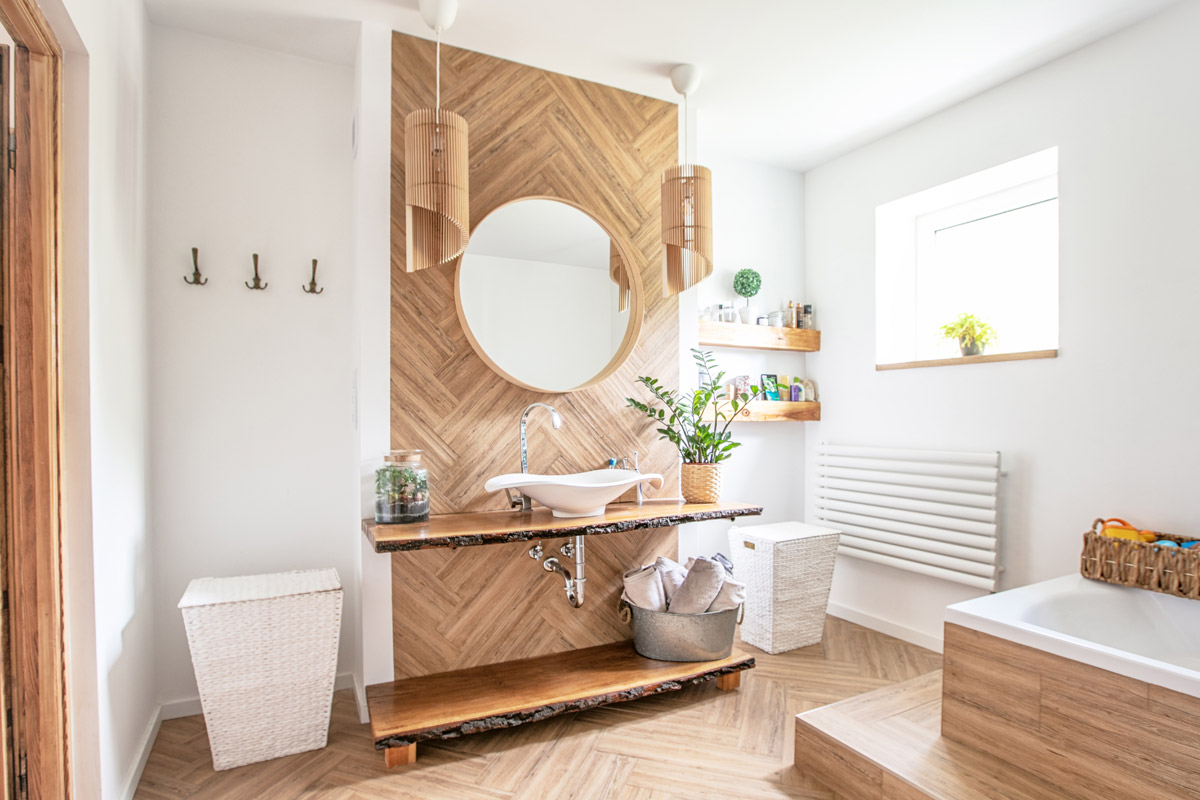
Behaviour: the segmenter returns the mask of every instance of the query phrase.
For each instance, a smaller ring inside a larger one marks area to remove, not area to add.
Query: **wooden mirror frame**
[[[473,226],[472,234],[489,217],[497,211],[513,204],[529,200],[547,200],[562,203],[581,211],[596,223],[605,233],[619,254],[629,280],[630,288],[629,311],[630,316],[623,340],[616,353],[596,376],[577,386],[563,390],[555,390],[534,386],[515,377],[499,366],[487,353],[470,328],[462,303],[461,286],[463,258],[469,254],[469,241],[465,252],[455,263],[454,297],[459,322],[465,336],[480,359],[491,369],[507,381],[528,390],[544,394],[565,394],[589,388],[605,380],[616,372],[630,356],[640,336],[644,320],[644,296],[640,269],[635,269],[631,246],[626,240],[618,236],[594,214],[576,202],[564,198],[545,195],[530,195],[509,200],[493,209]]]

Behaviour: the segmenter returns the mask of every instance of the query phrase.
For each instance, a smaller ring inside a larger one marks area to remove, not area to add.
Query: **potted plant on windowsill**
[[[684,500],[689,503],[715,503],[719,501],[721,482],[721,462],[726,461],[741,443],[733,441],[728,429],[740,409],[761,394],[759,386],[750,386],[750,392],[732,396],[722,383],[726,373],[719,371],[711,352],[692,349],[695,361],[703,374],[702,386],[685,394],[663,387],[658,379],[642,376],[637,379],[662,405],[658,406],[627,397],[627,404],[661,425],[656,431],[678,448],[683,461],[681,469],[681,489]],[[711,408],[711,419],[704,419]]]
[[[743,324],[755,324],[756,310],[750,306],[750,299],[758,293],[761,287],[761,275],[753,269],[741,269],[734,275],[733,286],[735,293],[746,299],[746,305],[739,311]]]
[[[981,355],[987,345],[994,341],[996,337],[995,331],[990,325],[971,314],[963,313],[955,321],[940,328],[943,338],[958,340],[961,356],[968,356]]]

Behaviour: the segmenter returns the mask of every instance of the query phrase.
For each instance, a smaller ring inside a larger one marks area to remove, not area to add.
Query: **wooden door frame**
[[[11,175],[12,224],[5,259],[4,399],[7,405],[6,449],[8,574],[14,750],[19,776],[17,797],[66,799],[71,793],[64,608],[61,473],[60,265],[61,221],[61,141],[62,49],[35,0],[0,0],[0,20],[16,44],[12,73],[15,89],[13,123],[16,134],[15,170]]]

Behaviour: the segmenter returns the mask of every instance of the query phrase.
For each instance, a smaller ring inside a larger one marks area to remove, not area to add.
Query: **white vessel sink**
[[[511,489],[519,491],[551,509],[554,516],[565,518],[594,516],[603,514],[605,506],[629,489],[641,483],[647,483],[659,489],[663,482],[662,475],[617,469],[602,469],[579,473],[552,475],[517,473],[500,475],[487,480],[484,489],[490,492]]]

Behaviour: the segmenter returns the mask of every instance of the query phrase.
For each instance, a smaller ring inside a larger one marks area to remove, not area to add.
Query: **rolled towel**
[[[745,601],[746,591],[745,584],[726,577],[716,597],[707,609],[707,612],[723,611],[737,607]]]
[[[686,577],[686,572],[683,566],[672,560],[661,556],[656,559],[655,566],[659,573],[661,578],[666,599],[669,607],[671,599]]]
[[[719,563],[708,558],[701,557],[696,559],[680,587],[675,592],[668,608],[672,613],[695,614],[704,612],[717,596],[726,578],[724,569]]]
[[[622,598],[632,605],[654,611],[667,611],[667,601],[663,586],[663,582],[655,565],[647,565],[627,571],[624,575],[624,589]]]
[[[711,559],[721,564],[729,575],[733,576],[733,563],[723,554],[717,553]],[[696,559],[691,556],[687,561],[684,567],[685,572],[691,569]]]

